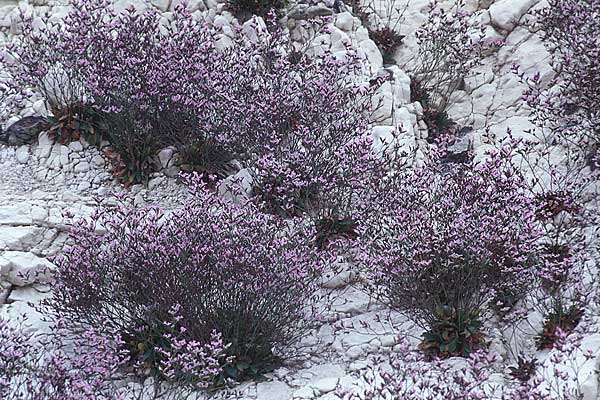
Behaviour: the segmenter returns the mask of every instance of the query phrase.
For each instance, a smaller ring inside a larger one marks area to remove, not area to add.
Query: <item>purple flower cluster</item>
[[[428,19],[416,33],[419,49],[412,72],[413,78],[417,85],[429,95],[429,106],[439,114],[445,111],[450,101],[451,94],[459,87],[462,80],[470,74],[472,69],[480,63],[486,52],[494,47],[498,43],[485,43],[486,27],[471,20],[471,16],[466,10],[464,0],[459,0],[448,9],[443,7],[438,0],[433,0],[429,6]]]
[[[364,370],[359,374],[360,382],[364,383],[364,387],[359,386],[347,389],[338,388],[338,394],[345,400],[365,399],[369,400],[393,398],[412,399],[446,399],[457,400],[461,399],[478,400],[489,399],[499,385],[488,381],[493,371],[492,364],[498,360],[498,356],[491,353],[475,352],[458,367],[449,365],[439,361],[430,362],[424,359],[423,355],[412,350],[410,343],[405,339],[401,338],[396,346],[398,350],[387,357],[378,356],[377,364],[382,365],[389,364],[389,366],[371,368]]]
[[[53,328],[53,334],[46,336],[33,335],[14,325],[16,321],[0,320],[0,397],[8,399],[81,400],[95,398],[106,400],[124,399],[124,392],[113,385],[113,379],[117,374],[117,369],[123,362],[123,357],[118,348],[118,341],[111,336],[104,335],[92,327],[88,327],[75,337],[69,336],[69,331],[64,329],[63,321],[59,321]]]
[[[564,0],[550,0],[547,7],[542,8],[536,12],[534,24],[551,56],[551,66],[556,74],[548,83],[539,73],[527,78],[521,73],[522,79],[529,85],[529,89],[524,95],[524,99],[532,108],[537,124],[552,129],[553,133],[567,142],[579,143],[585,149],[591,147],[594,152],[600,141],[600,131],[598,127],[600,120],[600,25],[598,18],[600,7],[600,0]]]
[[[456,316],[478,315],[483,322],[488,316],[487,307],[500,302],[509,295],[522,296],[534,280],[539,230],[535,224],[535,205],[524,189],[523,178],[511,162],[512,149],[507,147],[490,153],[487,160],[479,164],[469,164],[446,167],[432,163],[423,168],[398,173],[378,182],[362,211],[360,239],[362,252],[360,262],[364,266],[372,284],[367,287],[374,296],[398,311],[404,313],[427,330],[433,330],[440,321],[440,315]],[[507,308],[513,304],[500,304]]]
[[[582,371],[589,370],[597,354],[597,350],[588,349],[583,345],[581,333],[568,336],[561,332],[558,348],[552,353],[545,364],[538,367],[527,380],[515,380],[503,374],[498,368],[499,355],[493,353],[477,352],[458,364],[454,365],[437,360],[432,362],[425,360],[423,355],[414,351],[406,339],[400,338],[396,347],[396,351],[387,356],[377,355],[375,361],[379,366],[361,370],[358,374],[357,385],[349,388],[338,387],[337,394],[345,400],[375,400],[392,398],[421,399],[482,400],[494,398],[505,400],[543,400],[556,399],[575,400],[584,398],[585,390]],[[503,383],[498,378],[506,379]]]
[[[208,352],[214,362],[207,363],[208,355],[198,359],[207,365],[199,371],[190,370],[192,350],[196,349],[201,356],[205,350],[203,346],[217,341],[225,346],[225,354],[236,362],[256,365],[260,374],[262,364],[275,363],[294,352],[293,345],[306,331],[315,318],[312,307],[319,298],[317,286],[322,266],[321,256],[314,251],[308,228],[262,213],[252,204],[234,205],[221,199],[197,182],[190,185],[194,197],[181,209],[168,213],[157,208],[139,209],[124,206],[99,211],[88,220],[73,226],[71,233],[72,244],[55,260],[59,269],[53,287],[53,296],[46,305],[53,316],[64,319],[72,326],[104,326],[119,334],[133,363],[143,370],[150,368],[157,377],[182,379],[190,374],[214,372],[228,362],[216,352]],[[176,364],[164,368],[166,361]],[[193,378],[194,386],[202,382]]]
[[[195,161],[218,164],[199,166],[210,171],[216,171],[234,157],[256,170],[258,191],[268,198],[277,197],[274,207],[288,211],[291,193],[272,183],[283,168],[311,186],[320,180],[332,180],[333,171],[341,169],[329,155],[366,132],[370,116],[379,105],[371,99],[385,79],[376,79],[366,82],[361,78],[364,66],[356,51],[347,42],[343,56],[324,45],[316,56],[311,42],[299,47],[277,24],[273,14],[268,15],[266,24],[261,18],[255,18],[240,26],[234,24],[226,31],[190,14],[184,5],[177,6],[168,20],[152,7],[140,11],[130,8],[122,12],[115,11],[109,0],[72,0],[72,10],[60,21],[42,18],[43,26],[24,16],[24,34],[9,46],[5,59],[17,60],[3,63],[14,78],[13,89],[22,90],[32,86],[42,92],[54,110],[83,103],[95,104],[103,113],[105,133],[114,150],[109,153],[117,176],[129,183],[144,181],[154,167],[151,160],[158,150],[169,145],[176,146],[184,164]],[[207,157],[202,153],[208,148],[221,157]],[[323,30],[321,20],[305,23]],[[297,167],[299,157],[307,166]]]
[[[599,141],[600,81],[600,27],[597,16],[600,9],[600,2],[596,0],[576,1],[550,1],[546,6],[535,11],[532,26],[539,34],[550,56],[551,74],[537,73],[529,77],[515,65],[514,71],[528,87],[522,98],[530,106],[532,120],[538,128],[533,143],[528,143],[524,152],[537,153],[536,157],[525,155],[525,170],[531,176],[528,185],[538,204],[537,218],[544,233],[538,281],[539,293],[535,296],[534,305],[545,317],[543,332],[538,337],[538,345],[551,348],[561,329],[569,333],[579,323],[585,307],[593,301],[592,289],[597,282],[596,273],[590,270],[598,236],[597,189],[597,174],[593,171],[596,167]],[[560,159],[555,158],[558,150],[564,154]]]

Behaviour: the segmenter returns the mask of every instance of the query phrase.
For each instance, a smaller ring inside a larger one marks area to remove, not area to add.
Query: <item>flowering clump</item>
[[[379,357],[377,360],[379,365],[383,365],[387,361],[391,367],[383,367],[369,368],[358,373],[360,385],[347,389],[338,388],[338,394],[345,400],[356,400],[361,399],[374,400],[398,398],[407,399],[449,399],[453,400],[466,399],[481,400],[491,398],[498,385],[488,381],[493,371],[492,364],[499,359],[495,354],[486,354],[480,351],[472,354],[466,359],[466,363],[459,368],[453,367],[437,360],[429,362],[422,354],[412,351],[408,340],[402,339],[398,345],[399,351],[395,352],[386,359]]]
[[[485,33],[485,27],[470,20],[470,15],[465,9],[464,1],[460,0],[449,10],[444,10],[437,1],[431,1],[429,8],[428,19],[416,33],[419,49],[417,63],[413,72],[415,78],[426,91],[430,93],[433,105],[441,112],[445,110],[448,103],[450,94],[456,89],[462,79],[469,75],[472,69],[479,64],[484,55],[486,48],[482,40]],[[478,36],[471,36],[471,32],[477,32]]]
[[[285,53],[273,49],[293,49],[290,40],[277,31],[271,34],[269,51],[264,53],[264,60],[269,60],[261,68],[262,72],[252,77],[254,87],[260,90],[255,93],[248,91],[232,94],[232,98],[243,98],[240,102],[240,119],[234,113],[224,126],[232,136],[241,132],[253,132],[256,136],[247,135],[241,140],[253,156],[248,162],[255,176],[255,199],[268,212],[285,216],[329,212],[334,208],[345,209],[350,187],[359,179],[365,179],[370,171],[379,169],[380,165],[366,165],[362,168],[356,168],[372,151],[368,136],[369,122],[380,105],[373,97],[380,86],[389,78],[386,74],[367,81],[361,78],[363,65],[356,50],[347,45],[343,59],[339,59],[329,48],[322,49],[323,53],[316,57],[307,52],[311,44],[295,52],[296,56],[292,59]]]
[[[16,38],[7,49],[7,57],[15,61],[6,65],[13,78],[13,89],[23,91],[31,87],[41,92],[55,114],[67,115],[70,120],[78,116],[77,109],[84,105],[93,105],[102,111],[103,122],[107,125],[104,133],[115,150],[109,154],[118,177],[129,183],[144,181],[152,168],[149,158],[159,149],[170,144],[182,144],[191,134],[200,134],[199,120],[205,94],[199,86],[210,72],[204,68],[220,56],[214,49],[213,32],[206,23],[194,19],[184,6],[175,7],[172,22],[165,23],[159,11],[151,6],[139,12],[133,7],[117,13],[109,0],[97,0],[87,1],[73,0],[68,14],[60,20],[43,17],[23,16],[23,35]]]
[[[450,104],[452,93],[461,87],[463,80],[471,74],[474,67],[480,64],[487,51],[494,48],[496,44],[485,44],[484,40],[486,29],[482,24],[472,21],[471,16],[466,10],[464,0],[459,0],[448,9],[441,6],[439,0],[435,0],[430,3],[427,21],[416,31],[416,36],[419,47],[418,53],[413,66],[409,68],[412,73],[411,86],[411,101],[421,101],[423,108],[424,120],[430,130],[428,140],[435,140],[439,136],[446,136],[452,124],[446,114],[446,110]],[[419,91],[417,95],[412,94]]]
[[[597,225],[598,215],[584,202],[583,194],[590,181],[573,180],[573,173],[561,179],[556,171],[551,171],[548,185],[541,190],[536,199],[538,211],[536,215],[544,234],[539,250],[540,264],[537,273],[537,285],[538,289],[533,306],[539,310],[545,318],[543,329],[535,339],[539,348],[552,348],[557,338],[557,329],[567,333],[572,332],[579,323],[583,313],[583,308],[592,301],[592,289],[596,283],[593,273],[589,269],[589,265],[598,235]]]
[[[156,377],[169,378],[182,374],[162,366],[166,360],[187,360],[192,349],[207,353],[204,344],[222,343],[224,357],[218,357],[219,351],[208,352],[212,360],[218,360],[219,369],[225,377],[239,380],[268,371],[283,358],[293,353],[292,344],[304,334],[314,317],[312,306],[318,298],[316,289],[321,265],[312,245],[312,237],[301,224],[291,225],[279,218],[263,214],[254,206],[231,204],[192,184],[193,198],[183,208],[168,214],[159,208],[137,209],[124,206],[98,212],[89,220],[72,227],[71,236],[72,243],[56,261],[60,270],[53,285],[54,295],[47,305],[52,314],[62,318],[72,326],[97,326],[102,321],[121,336],[133,364],[152,370]],[[216,365],[212,361],[206,367],[215,372]],[[236,368],[248,364],[252,369]],[[206,373],[203,369],[191,373]]]
[[[522,98],[531,109],[531,120],[537,127],[537,143],[530,145],[528,151],[534,150],[537,156],[526,156],[528,173],[532,176],[531,191],[536,193],[539,208],[537,217],[544,232],[544,243],[541,254],[542,266],[539,271],[539,291],[534,305],[544,316],[544,328],[538,333],[537,340],[539,348],[552,348],[557,338],[556,331],[561,330],[568,333],[574,330],[581,318],[582,311],[591,301],[591,288],[597,284],[596,273],[588,269],[597,249],[598,223],[596,182],[597,176],[596,166],[598,145],[600,138],[598,127],[600,120],[600,83],[598,71],[600,71],[600,27],[597,16],[600,9],[600,2],[596,0],[576,1],[551,1],[546,6],[534,12],[535,20],[532,27],[539,33],[548,53],[553,75],[539,72],[529,77],[515,66],[514,71],[528,87]],[[558,161],[555,156],[558,149],[565,154]]]
[[[536,21],[533,27],[539,32],[544,43],[551,56],[551,66],[556,73],[549,83],[545,81],[540,73],[530,77],[519,74],[529,86],[529,90],[524,94],[524,99],[531,107],[537,124],[552,129],[553,133],[566,142],[579,143],[592,154],[600,141],[600,131],[598,127],[600,120],[600,25],[597,17],[600,7],[600,0],[550,0],[547,6],[535,12]]]
[[[254,193],[254,201],[260,204],[264,210],[287,217],[292,216],[306,215],[313,219],[316,225],[321,225],[324,220],[346,221],[352,223],[357,198],[371,180],[376,180],[385,175],[390,167],[399,163],[393,159],[392,144],[384,146],[387,151],[376,154],[373,148],[373,138],[367,133],[354,138],[349,135],[359,132],[346,131],[346,141],[324,135],[309,134],[296,137],[296,145],[283,144],[274,151],[258,161],[256,177],[258,181]]]
[[[115,400],[124,398],[124,391],[113,384],[113,380],[124,360],[123,354],[118,350],[118,340],[103,334],[92,328],[88,328],[76,335],[70,334],[59,321],[50,335],[38,337],[10,324],[15,322],[0,319],[0,397],[7,399],[24,400],[33,398],[43,400],[82,400],[92,398]]]
[[[489,159],[481,164],[459,165],[448,171],[432,165],[412,171],[403,172],[382,181],[374,191],[375,195],[367,207],[366,225],[360,235],[364,246],[362,261],[373,284],[368,286],[373,295],[394,309],[407,315],[427,330],[424,346],[430,351],[435,342],[432,338],[442,337],[449,342],[436,344],[441,355],[466,355],[481,343],[479,329],[486,316],[485,307],[497,301],[503,293],[510,292],[522,295],[533,280],[538,232],[534,225],[535,206],[523,189],[522,177],[510,162],[511,150],[504,148],[489,155]],[[455,327],[449,331],[446,326]]]
[[[11,89],[21,92],[32,86],[43,94],[53,110],[71,119],[78,118],[77,107],[92,104],[101,111],[103,131],[113,148],[108,154],[116,174],[126,183],[144,182],[154,168],[153,157],[159,149],[171,145],[176,146],[185,170],[203,170],[217,174],[234,158],[265,171],[258,173],[259,192],[269,197],[274,189],[270,178],[280,173],[281,168],[296,168],[299,152],[308,170],[291,172],[305,180],[314,181],[324,169],[337,167],[329,159],[331,154],[366,131],[370,114],[378,107],[372,97],[384,79],[374,79],[366,83],[362,77],[364,64],[347,42],[344,58],[324,46],[319,56],[311,53],[311,43],[298,47],[275,21],[275,14],[268,14],[266,23],[260,18],[255,18],[227,32],[193,16],[183,4],[175,7],[168,21],[152,6],[141,11],[131,8],[117,13],[109,0],[72,0],[70,12],[60,21],[41,18],[41,25],[24,15],[24,35],[15,39],[7,50],[5,66],[14,79]],[[209,164],[194,169],[193,162]]]
[[[399,33],[399,29],[404,22],[404,15],[409,6],[408,2],[403,5],[397,0],[386,0],[379,2],[373,0],[365,1],[350,0],[347,4],[350,5],[355,16],[359,18],[361,22],[367,29],[370,37],[382,53],[384,63],[394,63],[392,57],[395,51],[402,43],[405,36]]]
[[[438,360],[429,361],[421,354],[411,351],[408,340],[400,338],[397,351],[386,357],[378,355],[373,360],[378,367],[370,367],[358,373],[358,384],[349,388],[338,387],[337,394],[345,400],[378,400],[399,398],[436,400],[440,399],[461,400],[474,400],[495,399],[510,400],[583,399],[587,389],[583,381],[587,377],[583,372],[593,364],[598,351],[584,348],[582,341],[583,337],[581,332],[569,335],[559,332],[559,339],[557,345],[544,365],[538,364],[536,360],[519,359],[520,370],[511,367],[504,385],[498,382],[500,374],[497,368],[497,363],[500,359],[499,355],[480,351],[474,353],[457,365]]]

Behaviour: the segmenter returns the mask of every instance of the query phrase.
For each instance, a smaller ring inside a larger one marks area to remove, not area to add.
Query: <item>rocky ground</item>
[[[112,180],[106,161],[98,150],[80,141],[67,146],[52,142],[42,133],[37,144],[11,148],[0,145],[0,314],[15,319],[24,313],[28,318],[31,330],[45,329],[34,307],[36,302],[48,294],[45,286],[48,276],[37,273],[52,265],[48,258],[60,252],[66,240],[64,212],[69,211],[78,216],[86,216],[108,192],[125,190]],[[338,297],[334,306],[335,320],[320,327],[302,341],[308,356],[274,372],[268,382],[243,384],[234,398],[266,400],[309,399],[336,399],[336,388],[356,385],[355,373],[367,367],[373,354],[393,350],[397,332],[408,332],[417,339],[421,332],[370,301],[365,294],[348,286],[341,275],[323,284]],[[488,26],[488,40],[502,39],[504,44],[485,59],[472,78],[467,79],[463,88],[455,93],[455,101],[449,111],[450,117],[462,125],[471,127],[460,142],[463,150],[470,149],[480,154],[496,140],[500,140],[509,128],[518,136],[535,127],[529,121],[529,111],[520,100],[523,88],[510,68],[517,62],[525,72],[541,71],[544,78],[551,77],[551,70],[547,63],[548,55],[538,37],[520,25],[533,9],[544,4],[539,0],[499,0],[490,5],[488,0],[469,0],[468,4],[478,20]],[[383,69],[393,74],[393,82],[384,85],[381,95],[383,102],[379,117],[380,125],[374,128],[374,135],[384,136],[396,125],[402,125],[405,132],[402,139],[417,163],[425,156],[427,131],[418,103],[410,103],[410,80],[405,72],[416,49],[415,30],[426,18],[428,0],[411,0],[399,29],[406,37],[404,43],[394,55],[395,65],[384,65],[381,54],[358,19],[347,11],[336,15],[328,40],[332,42],[350,40],[365,55],[374,74]],[[158,158],[164,170],[149,181],[148,188],[137,185],[129,189],[137,204],[156,203],[176,206],[184,194],[175,179],[176,171],[167,148]],[[292,28],[296,21],[311,15],[332,14],[331,4],[319,3],[311,6],[301,4],[292,7],[286,23]],[[231,24],[232,18],[216,0],[207,2],[208,9],[198,0],[189,4],[223,24]],[[0,24],[18,34],[18,18],[13,1],[0,1]],[[598,395],[595,362],[583,376],[587,399],[596,399]],[[60,15],[65,9],[59,6],[52,8],[44,0],[30,0],[26,7],[35,7],[38,12],[50,11]],[[44,114],[43,104],[34,101],[20,116]],[[493,327],[487,327],[499,350],[503,355],[501,333]],[[151,0],[155,6],[167,12],[176,0]],[[600,349],[600,335],[589,337],[588,344]],[[394,323],[376,323],[376,315],[388,316]],[[542,361],[549,355],[539,354]],[[360,321],[369,322],[366,329]]]

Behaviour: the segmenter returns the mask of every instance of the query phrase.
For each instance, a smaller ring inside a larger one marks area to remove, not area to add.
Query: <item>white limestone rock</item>
[[[230,199],[235,201],[240,200],[240,196],[249,196],[252,192],[254,179],[249,169],[244,168],[233,175],[226,178],[219,183],[218,188],[218,192],[219,196]]]
[[[0,255],[0,275],[6,280],[12,284],[18,286],[24,286],[36,283],[49,283],[52,273],[57,267],[46,259],[37,256],[29,252],[13,251],[7,251]]]
[[[355,26],[359,26],[359,21],[349,12],[345,11],[345,12],[340,13],[335,16],[335,26],[343,31],[347,32],[351,32]]]
[[[206,8],[203,1],[201,0],[188,0],[190,1],[182,0],[172,0],[170,5],[169,8],[170,11],[174,11],[176,6],[180,4],[185,4],[187,3],[188,10],[192,13],[196,12],[197,11],[204,11]]]
[[[372,40],[368,39],[363,41],[359,43],[359,50],[363,53],[365,57],[369,62],[373,70],[379,70],[383,65],[383,57],[380,51],[377,46]]]
[[[391,126],[381,125],[383,126],[374,126],[371,130],[371,135],[373,138],[373,142],[372,147],[375,154],[382,155],[385,150],[395,141],[395,127]]]
[[[27,302],[21,301],[16,301],[12,303],[3,305],[0,309],[0,318],[7,319],[10,325],[20,328],[25,332],[35,333],[40,332],[49,332],[49,323],[45,321],[43,315]],[[23,320],[23,316],[27,316],[25,320]]]
[[[519,22],[522,16],[534,5],[540,1],[538,0],[497,0],[489,7],[489,11],[491,18],[491,25],[505,31],[511,31]]]
[[[75,165],[74,170],[77,173],[83,173],[89,171],[90,167],[89,163],[85,161],[82,161]]]
[[[45,117],[49,115],[48,109],[47,109],[46,105],[46,101],[42,99],[35,101],[32,106],[32,108],[37,115]]]
[[[43,229],[38,227],[28,226],[0,226],[0,249],[15,250],[29,250],[38,244],[43,239]]]
[[[294,400],[299,399],[314,399],[316,396],[314,389],[310,386],[306,386],[302,388],[297,390],[293,393],[292,399]]]
[[[79,141],[72,141],[68,146],[69,149],[74,152],[79,152],[83,151],[83,144]]]
[[[242,33],[252,42],[258,42],[261,36],[267,31],[267,27],[264,21],[261,17],[257,17],[245,22],[242,26]]]
[[[21,204],[10,204],[0,205],[0,225],[28,225],[32,223],[32,218],[29,212],[29,208],[27,204],[19,203]]]
[[[15,152],[15,155],[18,163],[22,164],[26,164],[30,158],[29,147],[28,145],[25,145],[18,147]]]
[[[169,9],[170,4],[170,0],[151,0],[150,3],[155,7],[164,12],[168,11]]]
[[[337,386],[339,382],[339,378],[322,378],[311,384],[312,387],[321,394],[323,394],[331,392],[336,389]]]
[[[332,46],[331,51],[335,53],[336,52],[346,52],[346,46],[351,45],[351,40],[347,33],[340,29],[334,26],[330,26],[330,41]]]
[[[286,384],[277,380],[272,382],[262,382],[256,385],[256,400],[288,400],[292,397],[293,389]]]
[[[41,301],[49,297],[49,292],[50,290],[48,285],[40,284],[34,284],[24,287],[13,287],[13,288],[8,298],[9,302],[32,302],[36,303]]]
[[[102,167],[105,165],[105,161],[103,157],[101,155],[97,155],[92,158],[92,163],[97,167]]]
[[[394,65],[386,68],[386,70],[390,72],[392,76],[393,84],[392,86],[394,97],[395,102],[397,106],[408,104],[410,103],[410,77],[402,70],[397,66]]]
[[[36,152],[37,157],[42,158],[48,158],[52,150],[53,142],[49,137],[47,133],[44,132],[39,135],[38,140],[38,146]]]

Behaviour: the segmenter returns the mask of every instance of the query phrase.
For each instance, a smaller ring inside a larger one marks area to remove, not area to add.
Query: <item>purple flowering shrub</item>
[[[538,219],[544,232],[544,244],[542,248],[543,267],[540,271],[537,296],[533,305],[544,317],[544,324],[536,338],[538,348],[552,348],[557,340],[559,331],[570,333],[577,327],[587,306],[591,303],[592,289],[597,282],[597,273],[589,266],[597,263],[594,254],[597,250],[598,228],[596,169],[599,136],[600,84],[598,72],[600,68],[600,27],[597,16],[600,9],[600,2],[596,0],[576,1],[551,1],[545,7],[535,11],[531,28],[538,32],[550,56],[550,65],[554,74],[548,78],[540,72],[528,77],[515,65],[514,71],[528,87],[522,97],[531,109],[531,120],[538,128],[538,144],[532,143],[525,151],[535,150],[540,155],[537,159],[530,157],[525,166],[532,178],[530,186],[537,199],[539,208]],[[563,154],[557,161],[556,152],[560,150]]]
[[[360,399],[377,400],[398,398],[405,399],[441,399],[460,400],[464,399],[475,400],[489,399],[497,389],[498,385],[488,381],[493,371],[492,365],[499,358],[493,354],[487,354],[481,351],[475,352],[465,359],[465,365],[452,366],[438,360],[432,361],[425,359],[423,355],[412,350],[409,342],[401,337],[398,347],[398,351],[386,356],[377,356],[377,367],[364,370],[359,373],[359,377],[361,384],[350,388],[338,388],[337,393],[345,400],[356,400]]]
[[[536,338],[538,346],[542,348],[552,348],[557,336],[556,331],[561,330],[569,334],[579,323],[585,307],[592,303],[593,289],[597,284],[597,273],[593,271],[597,248],[599,216],[597,210],[598,189],[595,183],[598,174],[592,173],[586,166],[585,156],[577,149],[560,148],[566,155],[557,161],[555,157],[557,150],[548,137],[543,135],[541,144],[529,144],[521,151],[524,161],[522,168],[529,178],[525,181],[527,189],[534,200],[536,209],[535,218],[543,235],[538,247],[539,253],[539,262],[536,274],[535,292],[530,306],[542,314],[544,318],[544,325]]]
[[[24,34],[8,47],[6,57],[17,61],[4,63],[15,80],[17,90],[33,87],[42,92],[49,103],[64,106],[89,102],[102,110],[106,136],[113,148],[109,153],[116,175],[127,183],[144,181],[155,167],[153,157],[158,150],[169,145],[177,146],[183,168],[222,174],[230,160],[237,159],[257,173],[257,192],[268,201],[276,199],[271,208],[288,210],[287,199],[278,198],[293,195],[274,183],[283,169],[311,185],[320,179],[331,180],[332,171],[339,170],[331,154],[366,132],[370,117],[379,105],[371,99],[385,77],[364,81],[364,63],[348,42],[344,58],[325,47],[319,55],[313,54],[311,42],[298,46],[276,23],[274,14],[268,14],[266,25],[261,18],[254,18],[241,27],[233,26],[227,37],[220,29],[192,16],[183,5],[176,7],[169,22],[155,9],[115,11],[108,0],[79,1],[72,0],[72,10],[59,22],[41,18],[46,23],[40,27],[25,15]],[[298,167],[299,156],[307,166]],[[307,23],[320,27],[321,20]],[[193,162],[206,163],[194,169]]]
[[[111,337],[99,334],[97,330],[90,327],[77,336],[65,341],[67,333],[60,323],[55,326],[53,334],[39,337],[11,324],[15,322],[0,319],[0,397],[4,399],[77,400],[93,398],[104,399],[122,399],[124,392],[113,385],[113,379],[123,361],[122,355],[117,348],[118,342]]]
[[[461,87],[463,80],[471,74],[474,67],[478,66],[486,53],[496,45],[484,43],[486,27],[481,24],[475,22],[470,19],[470,13],[466,11],[464,0],[459,0],[448,9],[441,6],[439,0],[433,0],[429,6],[428,20],[417,30],[416,35],[419,48],[414,64],[411,68],[411,101],[420,101],[423,107],[424,120],[430,131],[428,140],[434,140],[438,136],[447,134],[452,125],[446,114],[446,110],[450,103],[453,92]]]
[[[193,198],[181,209],[168,213],[158,208],[138,209],[123,206],[99,211],[90,219],[73,226],[71,232],[72,243],[56,261],[59,268],[53,287],[53,296],[47,305],[52,314],[67,321],[70,327],[98,326],[99,322],[119,333],[134,365],[143,365],[159,378],[171,377],[160,367],[166,359],[165,352],[176,352],[184,361],[189,348],[176,345],[183,339],[201,345],[214,342],[216,334],[225,346],[227,359],[220,359],[221,377],[241,380],[267,372],[281,360],[293,354],[293,345],[307,330],[315,317],[313,306],[320,295],[316,292],[321,262],[311,243],[312,237],[305,227],[262,213],[253,204],[237,205],[229,203],[193,184]],[[179,335],[178,341],[171,339],[171,335]]]
[[[254,191],[254,200],[260,204],[261,208],[271,213],[286,217],[306,215],[318,224],[325,219],[333,219],[337,221],[354,218],[357,198],[368,184],[369,180],[376,180],[384,176],[391,166],[400,164],[393,159],[393,143],[384,144],[385,150],[377,154],[374,150],[374,140],[367,132],[353,138],[347,137],[342,140],[319,135],[308,134],[301,138],[295,138],[297,144],[293,147],[285,143],[275,151],[257,160],[255,177],[258,181]]]
[[[528,364],[528,374],[515,376],[513,367],[508,374],[500,368],[501,357],[495,353],[480,351],[473,353],[466,359],[454,364],[439,360],[429,361],[421,354],[410,349],[410,343],[401,337],[395,351],[387,356],[377,355],[374,360],[377,367],[370,367],[359,372],[357,382],[353,387],[337,387],[337,395],[346,400],[378,400],[399,398],[437,400],[437,399],[468,400],[500,399],[505,400],[539,400],[556,399],[575,400],[584,398],[590,380],[594,380],[593,363],[598,354],[597,349],[587,348],[583,343],[583,336],[581,332],[568,335],[560,331],[557,346],[549,355],[545,362]]]
[[[41,92],[53,110],[72,109],[81,104],[92,104],[101,110],[106,124],[105,134],[115,150],[109,154],[117,175],[124,181],[130,183],[144,181],[153,168],[149,158],[166,145],[185,143],[189,135],[199,132],[197,109],[204,109],[197,94],[205,94],[197,87],[202,81],[199,69],[211,63],[218,52],[214,51],[213,33],[207,24],[193,19],[185,7],[177,7],[173,14],[173,21],[165,24],[159,11],[150,7],[138,13],[133,7],[117,13],[109,0],[72,1],[69,13],[60,20],[52,19],[48,16],[35,19],[24,15],[23,35],[15,39],[7,49],[7,55],[16,61],[7,65],[13,77],[16,88],[22,90],[32,87]],[[43,24],[33,23],[41,18]]]
[[[203,344],[183,338],[181,334],[165,335],[170,344],[169,350],[163,349],[164,357],[159,366],[160,371],[169,381],[169,385],[153,382],[133,374],[129,356],[118,334],[103,327],[88,327],[77,332],[70,329],[66,320],[60,320],[52,325],[48,333],[28,333],[12,321],[0,320],[0,394],[3,399],[76,400],[87,400],[91,398],[110,400],[137,398],[143,394],[155,399],[172,400],[183,398],[200,389],[205,389],[220,372],[224,346],[219,336],[215,334],[211,342]],[[137,369],[143,365],[134,365]]]
[[[487,160],[479,164],[456,165],[450,168],[433,164],[414,170],[402,171],[379,182],[373,190],[373,197],[366,202],[360,239],[362,250],[360,260],[371,282],[367,287],[373,296],[392,308],[406,315],[426,330],[425,339],[421,347],[436,356],[467,355],[482,344],[481,326],[489,317],[490,306],[509,309],[514,305],[505,299],[522,297],[535,277],[539,232],[535,225],[535,205],[524,189],[523,178],[511,162],[512,151],[509,147],[490,153]]]
[[[231,93],[231,97],[242,98],[244,119],[232,113],[224,127],[232,132],[255,132],[258,136],[246,135],[243,139],[246,147],[254,155],[248,162],[255,179],[254,199],[268,212],[288,217],[303,214],[332,212],[332,208],[344,209],[355,181],[366,178],[368,171],[380,168],[374,161],[362,169],[354,167],[371,151],[368,135],[369,124],[380,105],[373,97],[380,86],[389,78],[386,74],[366,81],[362,76],[364,66],[356,50],[347,45],[343,60],[329,48],[323,48],[319,56],[311,55],[309,43],[294,52],[293,59],[287,54],[270,50],[263,56],[268,63],[260,68],[270,72],[253,76],[253,85],[262,90],[257,95],[249,91]],[[293,48],[288,39],[276,30],[271,36],[270,43],[278,48]],[[320,32],[327,32],[326,26]]]
[[[532,178],[528,184],[538,203],[537,217],[544,232],[544,243],[541,249],[543,263],[539,272],[538,293],[533,305],[544,317],[544,325],[536,337],[539,348],[552,348],[558,336],[557,331],[572,332],[579,322],[585,307],[590,303],[591,289],[597,282],[597,273],[589,269],[594,262],[593,253],[597,250],[598,226],[596,173],[596,156],[600,139],[598,127],[600,104],[599,80],[600,28],[597,17],[600,5],[597,0],[570,1],[549,1],[547,6],[534,12],[535,21],[530,26],[539,34],[550,56],[550,65],[554,74],[548,78],[540,72],[528,77],[515,65],[514,71],[528,87],[522,97],[531,109],[531,120],[538,127],[535,142],[528,145],[523,153],[534,151],[540,155],[536,158],[524,156],[527,161],[524,165],[527,172]],[[557,160],[556,155],[559,150],[563,155]]]
[[[594,154],[600,141],[600,131],[598,127],[600,120],[600,25],[597,17],[600,7],[600,0],[567,0],[563,1],[549,0],[548,6],[536,11],[533,27],[539,33],[550,55],[550,64],[556,75],[546,82],[540,73],[527,77],[517,71],[523,80],[529,85],[529,89],[524,95],[524,99],[532,109],[537,125],[550,128],[556,136],[567,143],[575,143],[587,150],[587,154]]]

